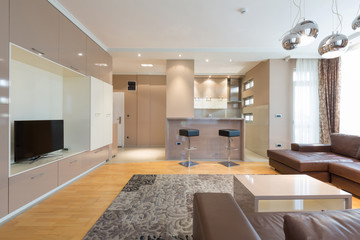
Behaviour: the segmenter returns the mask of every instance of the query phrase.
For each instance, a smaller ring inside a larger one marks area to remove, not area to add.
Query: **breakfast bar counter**
[[[191,158],[195,160],[197,159],[222,160],[227,159],[227,152],[226,148],[228,141],[227,137],[219,136],[219,129],[233,129],[240,130],[240,137],[233,137],[231,143],[231,147],[239,150],[231,150],[231,160],[244,160],[245,156],[244,152],[245,148],[245,126],[243,118],[167,118],[166,145],[166,159],[171,160],[182,160],[187,159],[187,152],[183,149],[187,147],[187,142],[184,136],[179,136],[179,129],[189,128],[192,129],[198,129],[200,133],[198,137],[191,137],[191,145],[197,148],[197,149],[191,152]]]

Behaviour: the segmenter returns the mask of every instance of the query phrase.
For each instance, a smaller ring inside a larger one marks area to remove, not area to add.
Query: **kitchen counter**
[[[228,139],[218,135],[218,129],[236,129],[240,130],[240,137],[233,137],[231,143],[233,148],[240,149],[237,151],[235,150],[231,151],[231,160],[244,160],[245,156],[244,152],[245,148],[245,126],[243,118],[185,118],[167,118],[166,149],[166,159],[173,160],[187,160],[187,151],[183,149],[187,146],[187,138],[179,135],[179,129],[186,128],[199,129],[200,133],[198,137],[191,137],[191,146],[197,147],[197,150],[191,151],[191,158],[194,160],[198,159],[209,160],[213,159],[221,161],[227,159],[227,153],[226,148]]]

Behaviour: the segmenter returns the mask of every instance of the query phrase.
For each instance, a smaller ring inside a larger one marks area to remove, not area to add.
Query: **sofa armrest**
[[[291,150],[295,151],[306,152],[331,152],[331,145],[329,144],[304,144],[292,143],[291,146]]]
[[[252,226],[235,200],[229,193],[195,193],[193,205],[194,206],[193,219],[193,240],[220,240],[224,239],[229,240],[237,240],[241,239],[252,240],[260,240],[259,236]]]

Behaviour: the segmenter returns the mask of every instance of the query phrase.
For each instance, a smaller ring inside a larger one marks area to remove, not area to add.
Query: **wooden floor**
[[[109,164],[104,165],[58,192],[42,202],[15,218],[0,227],[0,239],[62,239],[82,239],[87,232],[102,214],[117,195],[133,174],[276,174],[276,172],[269,167],[267,163],[242,163],[238,167],[227,168],[215,162],[204,162],[190,169],[183,167],[176,161],[159,161],[161,162],[137,163]],[[353,208],[360,208],[360,200],[353,197]]]

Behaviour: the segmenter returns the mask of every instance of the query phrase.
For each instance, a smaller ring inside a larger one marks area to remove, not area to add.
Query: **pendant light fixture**
[[[298,8],[298,12],[297,15],[294,20],[294,24],[296,22],[298,23],[283,37],[282,41],[282,45],[284,49],[289,50],[295,49],[298,46],[304,46],[309,44],[313,42],[318,35],[318,26],[314,21],[308,20],[307,20],[303,17],[301,17],[301,7],[302,0],[300,0],[299,4],[298,4],[293,0],[293,4]]]
[[[347,51],[348,47],[349,47],[348,40],[347,36],[343,35],[337,31],[340,27],[340,31],[341,33],[342,27],[342,17],[339,13],[338,11],[337,0],[332,0],[332,10],[333,16],[337,14],[338,21],[339,23],[337,27],[335,33],[333,30],[333,33],[322,40],[319,45],[318,51],[320,55],[324,58],[335,58],[340,56]]]
[[[358,16],[353,20],[352,25],[352,29],[356,31],[357,29],[359,32],[360,28],[360,17],[359,13],[360,7],[360,3],[359,6],[356,16]]]

